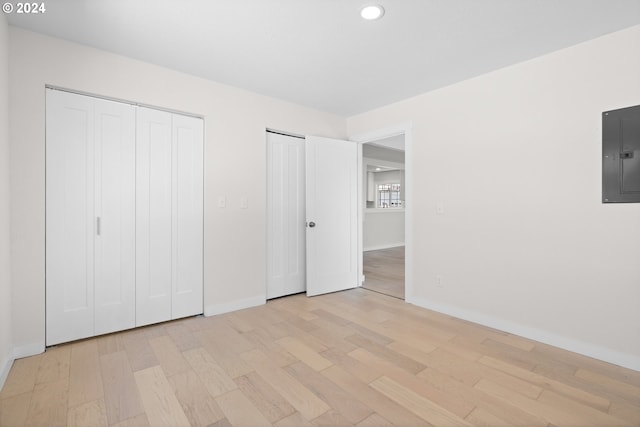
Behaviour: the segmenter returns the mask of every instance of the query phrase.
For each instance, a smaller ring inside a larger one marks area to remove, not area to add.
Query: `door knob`
[[[309,222],[309,226],[310,228],[314,228],[316,226],[315,222]]]

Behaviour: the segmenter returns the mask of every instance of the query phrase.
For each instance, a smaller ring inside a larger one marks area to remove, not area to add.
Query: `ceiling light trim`
[[[384,7],[378,4],[366,4],[361,7],[360,14],[364,20],[373,21],[381,19],[385,15],[385,11]]]

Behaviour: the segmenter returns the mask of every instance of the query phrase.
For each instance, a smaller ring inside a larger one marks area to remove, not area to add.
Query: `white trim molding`
[[[413,185],[413,126],[412,122],[406,122],[397,125],[362,133],[356,134],[349,137],[350,141],[358,142],[362,144],[373,141],[404,134],[405,142],[405,197],[406,205],[404,209],[405,213],[405,302],[411,302],[413,298]],[[359,253],[358,257],[359,267],[359,276],[363,278],[363,230],[364,208],[359,201],[359,207],[358,213],[359,221]],[[362,179],[362,150],[360,150],[359,159],[358,180]],[[359,192],[358,197],[360,202],[363,197],[362,190],[363,184],[359,181],[358,184]]]

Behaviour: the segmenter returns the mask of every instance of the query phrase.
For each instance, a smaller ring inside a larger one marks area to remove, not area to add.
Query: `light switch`
[[[444,213],[444,206],[443,202],[437,202],[436,207],[436,214],[441,215],[445,214]]]
[[[218,207],[221,208],[226,208],[226,197],[224,196],[220,196],[218,199]]]
[[[247,209],[248,207],[248,201],[247,197],[241,197],[240,200],[240,208],[243,209]]]

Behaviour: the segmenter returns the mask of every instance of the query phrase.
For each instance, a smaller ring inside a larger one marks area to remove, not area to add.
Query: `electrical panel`
[[[640,105],[609,111],[602,113],[602,128],[603,160],[602,203],[608,203],[633,202],[640,203]]]

